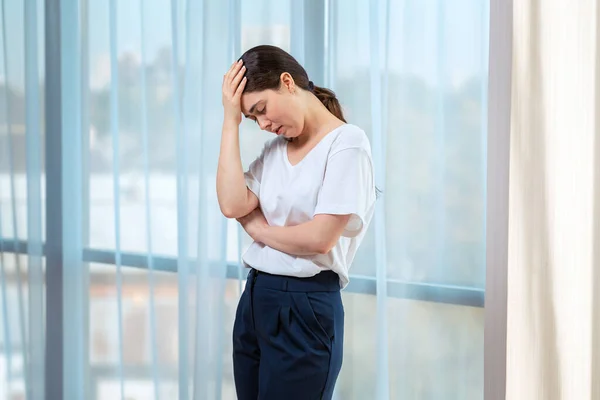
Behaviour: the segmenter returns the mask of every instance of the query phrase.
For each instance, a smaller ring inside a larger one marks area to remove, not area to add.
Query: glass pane
[[[486,147],[487,25],[485,1],[461,0],[448,7],[438,3],[407,2],[406,7],[390,11],[404,22],[391,25],[390,40],[399,45],[398,51],[390,52],[389,101],[390,116],[387,135],[387,204],[388,276],[396,279],[470,286],[483,288],[485,284],[485,207]]]
[[[439,399],[452,398],[471,400],[483,399],[483,347],[484,309],[429,302],[389,298],[387,308],[389,342],[389,375],[391,386],[391,398]]]
[[[154,310],[150,306],[150,270],[122,267],[122,278],[123,376],[125,383],[125,393],[132,398],[154,398],[153,357],[157,359],[156,368],[160,398],[178,398],[179,344],[179,304],[177,275],[169,272],[154,272]],[[90,264],[90,363],[91,391],[97,400],[111,400],[120,396],[118,314],[116,269],[114,265]],[[220,375],[222,386],[222,399],[235,398],[232,371],[232,346],[231,337],[234,317],[241,286],[237,280],[226,280],[222,299],[218,301],[222,306],[222,313],[217,319],[224,324],[221,328],[222,341],[221,356],[223,369]],[[196,325],[196,315],[198,308],[195,286],[192,278],[189,289],[190,302],[188,312],[190,373],[194,372],[194,342],[196,329],[201,329],[205,324]],[[151,316],[153,312],[155,320],[154,335],[155,347],[152,346],[152,333]],[[210,342],[216,344],[216,337]]]
[[[24,6],[23,2],[6,2],[4,9],[6,26],[4,30],[6,37],[2,39],[0,31],[0,237],[25,240],[28,236],[27,215],[27,198],[28,194],[26,173],[29,157],[37,157],[38,169],[33,173],[38,175],[39,188],[36,197],[43,196],[44,191],[43,136],[43,123],[40,122],[35,132],[33,126],[28,126],[27,115],[27,91],[25,71],[25,43]],[[43,2],[38,2],[37,31],[37,75],[31,86],[38,90],[37,97],[38,109],[29,109],[33,114],[28,117],[34,119],[42,116],[44,104],[44,47]],[[45,237],[44,226],[44,201],[38,201],[39,209],[36,214],[41,214],[41,236]],[[27,144],[27,136],[39,146],[38,152],[28,155]],[[35,115],[36,110],[39,114]]]
[[[387,298],[388,351],[390,392],[390,399],[418,399],[433,400],[449,398],[483,399],[483,341],[484,309],[404,299]],[[376,392],[377,370],[377,313],[375,312],[377,300],[375,296],[350,293],[344,293],[343,298],[346,316],[344,363],[337,388],[337,398],[359,400],[373,397]]]
[[[349,120],[363,128],[373,141],[372,122],[374,118],[388,122],[384,142],[386,154],[385,177],[387,273],[390,279],[484,287],[485,243],[485,213],[487,45],[487,2],[476,0],[460,0],[447,7],[444,2],[422,2],[409,0],[390,3],[389,15],[384,16],[390,24],[388,48],[385,48],[385,32],[380,28],[379,52],[386,74],[376,73],[382,80],[382,90],[387,91],[387,97],[382,99],[385,109],[373,109],[371,99],[373,66],[371,59],[369,15],[371,4],[365,0],[355,0],[343,7],[337,7],[333,32],[335,69],[332,85],[341,100]],[[352,273],[374,275],[374,240],[372,228],[353,265]]]
[[[344,348],[343,365],[336,387],[336,399],[360,400],[374,398],[376,391],[376,361],[377,347],[375,338],[377,337],[376,310],[376,297],[371,295],[343,292],[343,301],[345,313]]]
[[[177,396],[178,313],[177,274],[154,271],[154,309],[150,301],[150,271],[145,269],[122,267],[122,289],[123,369],[126,395],[143,399],[150,389],[154,393],[152,361],[156,356],[160,397],[172,398]],[[98,400],[118,397],[120,392],[119,367],[119,337],[117,287],[117,272],[114,265],[90,264],[90,317],[89,321],[90,347],[90,364],[91,390]],[[151,333],[155,332],[155,345],[153,348]],[[151,323],[151,312],[155,318],[153,330]]]
[[[145,231],[150,228],[153,237],[161,237],[152,243],[154,253],[175,255],[177,251],[177,210],[175,170],[176,166],[174,116],[172,81],[172,41],[170,18],[170,2],[166,0],[144,3],[144,37],[141,36],[141,18],[139,2],[117,2],[117,46],[115,50],[118,61],[118,126],[119,154],[115,154],[115,147],[111,127],[111,56],[109,28],[109,3],[97,0],[90,0],[89,41],[89,148],[84,154],[89,166],[89,243],[90,247],[115,249],[115,216],[113,170],[114,157],[118,157],[120,171],[118,188],[120,200],[121,250],[140,253],[148,251]],[[147,126],[150,224],[146,217],[146,188],[143,140],[143,126]],[[146,77],[144,113],[142,94],[142,71]],[[146,62],[142,65],[142,45]]]
[[[32,342],[29,336],[29,295],[28,272],[28,257],[24,255],[19,255],[12,253],[0,253],[0,265],[3,273],[0,277],[0,329],[0,398],[11,400],[24,399],[26,394],[23,350],[30,348]],[[32,357],[31,353],[27,352],[25,356]],[[44,259],[42,259],[42,270],[44,267]],[[45,304],[44,292],[42,298]],[[45,313],[44,308],[40,312]]]

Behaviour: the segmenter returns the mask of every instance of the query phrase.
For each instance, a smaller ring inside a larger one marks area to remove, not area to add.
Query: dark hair
[[[316,86],[309,79],[306,71],[298,62],[295,58],[285,51],[278,47],[269,45],[260,45],[247,50],[240,58],[246,68],[245,76],[247,80],[244,93],[256,92],[270,89],[275,90],[279,89],[281,83],[280,78],[282,73],[289,73],[298,87],[304,90],[312,92],[325,106],[331,113],[339,119],[345,122],[341,106],[334,92],[328,89]]]

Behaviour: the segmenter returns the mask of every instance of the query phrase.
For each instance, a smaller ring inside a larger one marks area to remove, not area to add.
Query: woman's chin
[[[294,139],[298,136],[296,135],[295,135],[293,131],[283,131],[283,132],[278,134],[278,136],[284,137],[285,139],[290,140]]]

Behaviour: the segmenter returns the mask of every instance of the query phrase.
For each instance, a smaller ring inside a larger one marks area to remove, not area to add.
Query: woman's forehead
[[[243,113],[247,115],[251,114],[251,108],[261,101],[266,100],[268,96],[268,91],[262,91],[258,92],[254,92],[246,93],[242,94],[241,99],[241,108]]]

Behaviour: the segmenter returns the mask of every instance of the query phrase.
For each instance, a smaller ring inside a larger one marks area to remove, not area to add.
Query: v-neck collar
[[[349,124],[345,123],[333,129],[323,136],[315,146],[306,153],[302,159],[295,164],[292,164],[289,159],[288,152],[288,146],[289,142],[287,141],[285,142],[283,154],[284,159],[287,166],[292,169],[297,167],[303,163],[305,159],[331,135],[343,127],[347,126]]]

